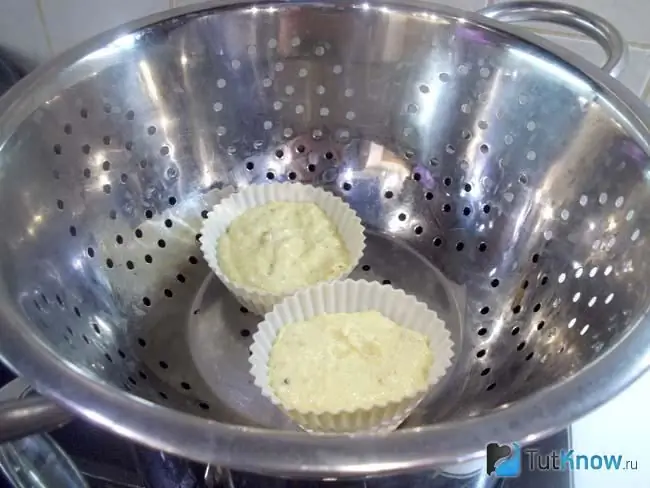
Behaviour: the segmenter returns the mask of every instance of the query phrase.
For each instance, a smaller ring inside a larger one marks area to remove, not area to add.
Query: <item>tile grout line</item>
[[[33,0],[35,3],[40,23],[43,30],[46,41],[49,51],[50,57],[54,56],[54,51],[50,34],[46,24],[45,17],[42,4],[42,0]]]

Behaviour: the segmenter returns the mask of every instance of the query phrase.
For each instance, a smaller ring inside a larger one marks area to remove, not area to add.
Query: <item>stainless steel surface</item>
[[[157,15],[101,35],[39,69],[0,101],[0,202],[6,210],[0,217],[0,328],[2,357],[41,392],[96,424],[154,448],[233,469],[306,476],[347,476],[440,466],[477,457],[492,440],[532,442],[554,432],[617,394],[647,369],[649,363],[647,219],[643,211],[650,199],[647,187],[650,118],[644,104],[613,78],[578,57],[520,29],[477,15],[415,1],[374,4],[318,3],[212,4]],[[272,180],[300,181],[323,186],[342,196],[356,209],[370,231],[368,251],[356,275],[388,280],[427,301],[435,296],[439,272],[454,283],[466,305],[466,324],[455,332],[458,362],[437,400],[424,403],[401,431],[389,435],[321,436],[283,430],[284,422],[249,383],[245,352],[257,319],[241,309],[212,277],[195,244],[202,215],[227,189]]]
[[[34,433],[52,430],[63,425],[70,420],[70,415],[49,399],[36,395],[27,397],[30,387],[24,380],[17,379],[0,389],[0,443],[17,439]]]
[[[537,21],[557,24],[572,28],[584,34],[598,43],[604,50],[607,58],[602,68],[612,76],[618,76],[625,67],[628,55],[627,46],[620,32],[610,23],[605,19],[587,10],[575,6],[562,3],[538,1],[517,1],[492,5],[480,11],[482,15],[504,22],[520,22]]]
[[[558,488],[571,488],[572,475],[569,471],[546,472],[531,472],[524,462],[521,477],[502,482],[486,476],[484,465],[478,471],[462,476],[447,475],[437,470],[420,471],[394,476],[335,481],[284,479],[229,470],[225,468],[210,468],[178,458],[136,446],[125,440],[98,429],[81,420],[76,420],[61,429],[52,433],[52,437],[67,454],[86,479],[91,488],[142,488],[146,486],[158,488],[394,488]],[[531,447],[543,453],[571,448],[568,429],[536,443]],[[43,482],[42,488],[59,488],[68,484]],[[0,488],[10,488],[3,484],[0,474]],[[8,468],[0,461],[0,470]]]
[[[90,488],[74,464],[49,435],[42,434],[24,438],[14,442],[3,444],[0,448],[0,469],[12,484],[13,488],[31,488],[35,487],[44,488],[50,487],[83,488]]]
[[[53,439],[48,434],[40,434],[10,442],[0,443],[0,470],[14,488],[49,487],[89,488],[72,461]],[[4,435],[9,430],[22,427],[22,431],[49,430],[60,426],[65,422],[53,420],[57,417],[56,412],[49,425],[44,424],[42,420],[52,417],[52,409],[46,405],[42,408],[49,413],[48,415],[36,414],[26,405],[36,403],[42,405],[48,400],[41,397],[30,397],[23,400],[22,407],[15,409],[13,413],[25,411],[24,418],[16,424],[15,417],[3,418],[0,414],[0,430]],[[30,390],[28,385],[21,379],[15,379],[0,388],[0,409],[8,410],[7,406],[11,404],[10,400],[19,402]]]
[[[30,434],[52,429],[60,426],[69,421],[70,415],[50,400],[39,396],[34,396],[19,400],[11,400],[0,404],[0,439],[4,442],[13,440]]]

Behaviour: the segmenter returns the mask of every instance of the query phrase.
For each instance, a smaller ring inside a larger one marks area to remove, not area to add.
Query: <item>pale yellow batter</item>
[[[349,266],[349,253],[334,224],[316,204],[305,202],[273,202],[247,211],[233,221],[225,234],[220,238],[217,249],[220,265],[224,273],[233,283],[269,293],[284,294],[319,282],[336,278]]]
[[[324,314],[303,322],[288,324],[281,329],[272,348],[269,360],[269,385],[285,408],[322,413],[365,408],[391,401],[397,401],[425,387],[433,358],[427,336],[397,324],[375,311],[354,313]]]

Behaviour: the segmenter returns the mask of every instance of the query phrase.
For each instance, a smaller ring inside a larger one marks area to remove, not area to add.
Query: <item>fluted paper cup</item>
[[[367,281],[348,280],[320,284],[302,290],[278,304],[265,316],[253,338],[249,360],[254,383],[271,402],[283,410],[303,429],[310,432],[378,432],[394,430],[401,424],[436,383],[440,381],[453,363],[453,344],[449,331],[437,314],[413,296],[391,286]],[[404,397],[382,404],[374,405],[368,408],[336,411],[300,411],[285,407],[270,387],[268,363],[273,345],[279,332],[285,325],[304,321],[321,314],[363,312],[375,311],[399,325],[422,333],[427,337],[433,358],[426,386]]]
[[[282,294],[276,294],[252,288],[232,281],[224,272],[219,262],[218,244],[221,237],[227,230],[233,221],[247,210],[273,202],[314,202],[327,216],[335,226],[349,253],[349,265],[329,281],[344,279],[353,271],[361,259],[365,246],[364,229],[360,219],[347,203],[338,197],[322,189],[299,183],[270,183],[272,184],[252,185],[234,193],[215,205],[203,223],[200,241],[200,248],[209,266],[240,303],[254,313],[261,315],[271,310],[274,305],[299,290],[290,290]]]

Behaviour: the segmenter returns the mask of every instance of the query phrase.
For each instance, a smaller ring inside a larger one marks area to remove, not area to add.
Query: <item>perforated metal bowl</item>
[[[479,15],[415,1],[372,4],[302,2],[216,4],[152,17],[102,35],[38,70],[2,101],[0,109],[0,228],[0,347],[4,359],[41,392],[72,411],[132,439],[197,460],[243,469],[289,474],[337,474],[374,473],[463,461],[480,454],[489,440],[531,442],[567,424],[616,394],[647,369],[650,335],[647,321],[650,250],[647,239],[649,115],[641,102],[604,71],[524,31]],[[312,436],[294,431],[251,383],[247,363],[250,334],[259,319],[239,307],[201,260],[196,237],[202,218],[225,191],[271,180],[293,180],[326,187],[353,205],[369,230],[367,253],[355,276],[391,282],[427,302],[437,298],[441,274],[455,284],[454,305],[465,310],[465,323],[454,330],[458,364],[441,391],[417,410],[401,431],[385,436]],[[569,23],[595,35],[609,51],[607,70],[618,71],[625,50],[609,24],[574,8],[528,4],[490,14],[517,13]]]

